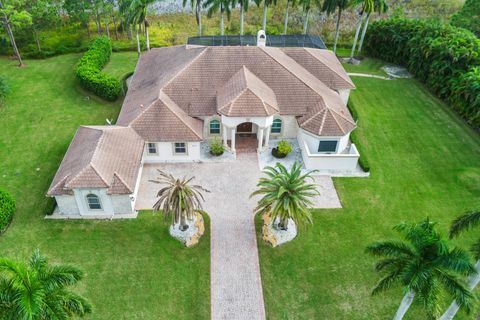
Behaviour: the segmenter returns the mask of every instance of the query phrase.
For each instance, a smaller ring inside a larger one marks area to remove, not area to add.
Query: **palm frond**
[[[480,211],[471,211],[455,219],[452,224],[450,230],[450,235],[449,233],[450,238],[453,238],[459,235],[461,232],[466,231],[470,229],[480,225]]]

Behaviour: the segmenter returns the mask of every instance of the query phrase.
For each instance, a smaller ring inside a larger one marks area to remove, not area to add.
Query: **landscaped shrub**
[[[476,0],[466,0],[461,10],[452,16],[451,20],[451,24],[455,26],[464,28],[469,30],[473,32],[478,37],[480,37],[480,1]]]
[[[223,154],[224,152],[224,146],[222,142],[219,138],[216,137],[209,142],[210,153],[215,156],[219,156]]]
[[[0,77],[0,100],[6,97],[10,91],[10,89],[7,83],[5,78],[1,76]]]
[[[102,36],[95,39],[95,40],[80,60],[76,69],[76,75],[79,80],[81,85],[86,89],[107,100],[113,101],[117,99],[121,92],[121,84],[119,80],[101,72],[102,69],[109,60],[112,52],[111,43],[107,37]]]
[[[2,190],[0,190],[0,232],[3,232],[10,222],[13,216],[15,209],[15,201],[12,196],[8,193]]]
[[[277,147],[272,149],[272,155],[277,158],[283,158],[287,156],[292,150],[292,146],[291,145],[288,141],[284,140],[282,140],[278,143]]]
[[[355,144],[356,147],[360,155],[358,162],[363,171],[368,172],[370,171],[370,165],[362,143],[359,140],[358,136],[358,132],[359,131],[355,130],[350,134],[350,139],[353,144]],[[348,108],[352,116],[355,121],[358,121],[358,113],[351,99],[350,99],[347,105]]]
[[[366,38],[366,50],[370,56],[377,57],[387,61],[403,65],[421,81],[425,83],[434,93],[447,102],[471,125],[475,128],[480,128],[479,106],[480,102],[480,82],[478,78],[478,67],[480,63],[480,40],[473,35],[470,31],[433,21],[397,19],[375,21],[369,28]]]

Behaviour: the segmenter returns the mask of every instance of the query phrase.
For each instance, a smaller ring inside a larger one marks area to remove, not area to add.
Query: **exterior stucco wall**
[[[338,91],[339,95],[342,100],[345,106],[346,105],[347,105],[349,99],[350,89],[341,89],[339,90]]]
[[[130,214],[134,213],[134,203],[131,199],[129,195],[110,195],[114,213],[117,214]]]
[[[293,139],[297,137],[297,133],[299,128],[298,123],[295,117],[296,116],[288,115],[282,115],[280,116],[274,116],[273,120],[277,119],[281,119],[282,121],[282,125],[281,132],[279,133],[270,133],[270,139]]]
[[[339,153],[343,152],[348,145],[350,133],[343,136],[316,136],[302,129],[299,129],[297,138],[300,145],[302,145],[303,140],[307,144],[309,149],[311,153],[317,153],[318,148],[320,140],[337,140],[337,149],[335,153]]]
[[[94,188],[90,189],[86,188],[80,189],[74,189],[74,195],[81,215],[93,215],[91,216],[100,215],[113,215],[114,211],[110,195],[107,194],[107,188]],[[87,204],[86,197],[89,194],[94,194],[98,196],[100,200],[102,209],[96,210],[90,210]]]
[[[66,215],[77,215],[80,213],[75,197],[72,195],[58,195],[60,196],[55,196],[55,199],[60,212]]]
[[[157,154],[148,154],[148,143],[146,142],[144,147],[143,162],[146,163],[173,162],[190,162],[199,161],[201,152],[200,147],[200,142],[186,142],[187,146],[187,154],[174,154],[174,142],[155,142],[157,147]],[[180,142],[185,142],[183,141],[177,141]]]

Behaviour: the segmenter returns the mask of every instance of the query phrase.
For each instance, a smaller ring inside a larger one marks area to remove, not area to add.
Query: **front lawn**
[[[202,239],[200,245],[191,249],[185,249],[168,235],[167,222],[160,216],[142,212],[138,219],[125,221],[60,221],[44,220],[46,200],[44,196],[58,166],[78,126],[82,124],[106,124],[105,119],[116,119],[122,101],[107,103],[81,90],[75,81],[73,68],[81,55],[61,56],[45,60],[26,60],[26,68],[17,68],[14,61],[0,58],[0,74],[6,77],[12,92],[0,109],[0,187],[10,192],[17,200],[18,208],[12,223],[6,233],[0,236],[0,255],[21,259],[28,258],[35,248],[39,248],[51,261],[77,265],[87,274],[78,290],[92,302],[94,311],[90,319],[208,319],[210,314],[209,243],[209,232]],[[111,61],[105,70],[118,78],[133,70],[136,60],[136,53],[113,53]]]
[[[440,223],[440,230],[445,232],[453,218],[467,210],[480,207],[480,137],[468,128],[440,102],[429,94],[416,80],[402,80],[388,81],[368,78],[352,77],[357,87],[351,96],[360,118],[358,132],[372,168],[371,178],[338,178],[334,181],[344,209],[316,210],[314,216],[314,225],[306,230],[300,230],[300,235],[292,242],[274,249],[269,247],[258,237],[261,270],[268,319],[392,319],[403,295],[399,288],[372,298],[369,294],[379,277],[373,270],[374,259],[364,253],[365,247],[374,241],[399,237],[391,227],[403,221],[417,221],[428,215]],[[424,319],[425,315],[416,303],[404,319]],[[473,231],[456,242],[466,247],[473,241]],[[366,72],[367,66],[348,66],[349,72]],[[371,71],[378,72],[378,62],[370,60]],[[456,319],[472,319],[472,316],[460,315]]]

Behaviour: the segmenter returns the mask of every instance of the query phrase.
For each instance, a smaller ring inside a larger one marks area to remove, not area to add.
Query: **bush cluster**
[[[212,155],[219,156],[223,154],[224,152],[224,146],[222,142],[219,138],[216,137],[212,139],[209,144],[210,152]]]
[[[281,140],[278,144],[277,147],[272,149],[272,155],[277,158],[283,158],[287,156],[292,151],[292,147],[290,143],[289,142],[285,140]]]
[[[366,38],[366,50],[370,56],[377,57],[387,61],[403,65],[421,81],[425,83],[432,91],[447,103],[474,128],[480,128],[480,40],[467,30],[433,21],[423,20],[394,19],[376,21],[369,28]]]
[[[76,75],[79,80],[81,85],[87,90],[107,100],[112,101],[117,99],[121,92],[121,84],[119,80],[101,72],[102,69],[109,60],[112,52],[111,42],[106,36],[100,36],[102,37],[97,37],[87,51],[80,60],[76,69]]]
[[[8,193],[2,190],[0,190],[0,232],[3,232],[6,228],[10,222],[13,216],[15,209],[15,201],[13,197]]]
[[[360,142],[359,137],[358,129],[353,131],[350,135],[350,139],[353,144],[355,144],[356,147],[360,154],[360,156],[358,162],[361,168],[366,172],[370,172],[370,164],[367,157],[364,147],[363,143]],[[358,121],[358,112],[355,107],[351,99],[350,99],[347,106],[352,116],[355,121]]]
[[[4,98],[9,94],[10,90],[10,88],[7,83],[5,78],[4,77],[0,75],[0,100]]]

